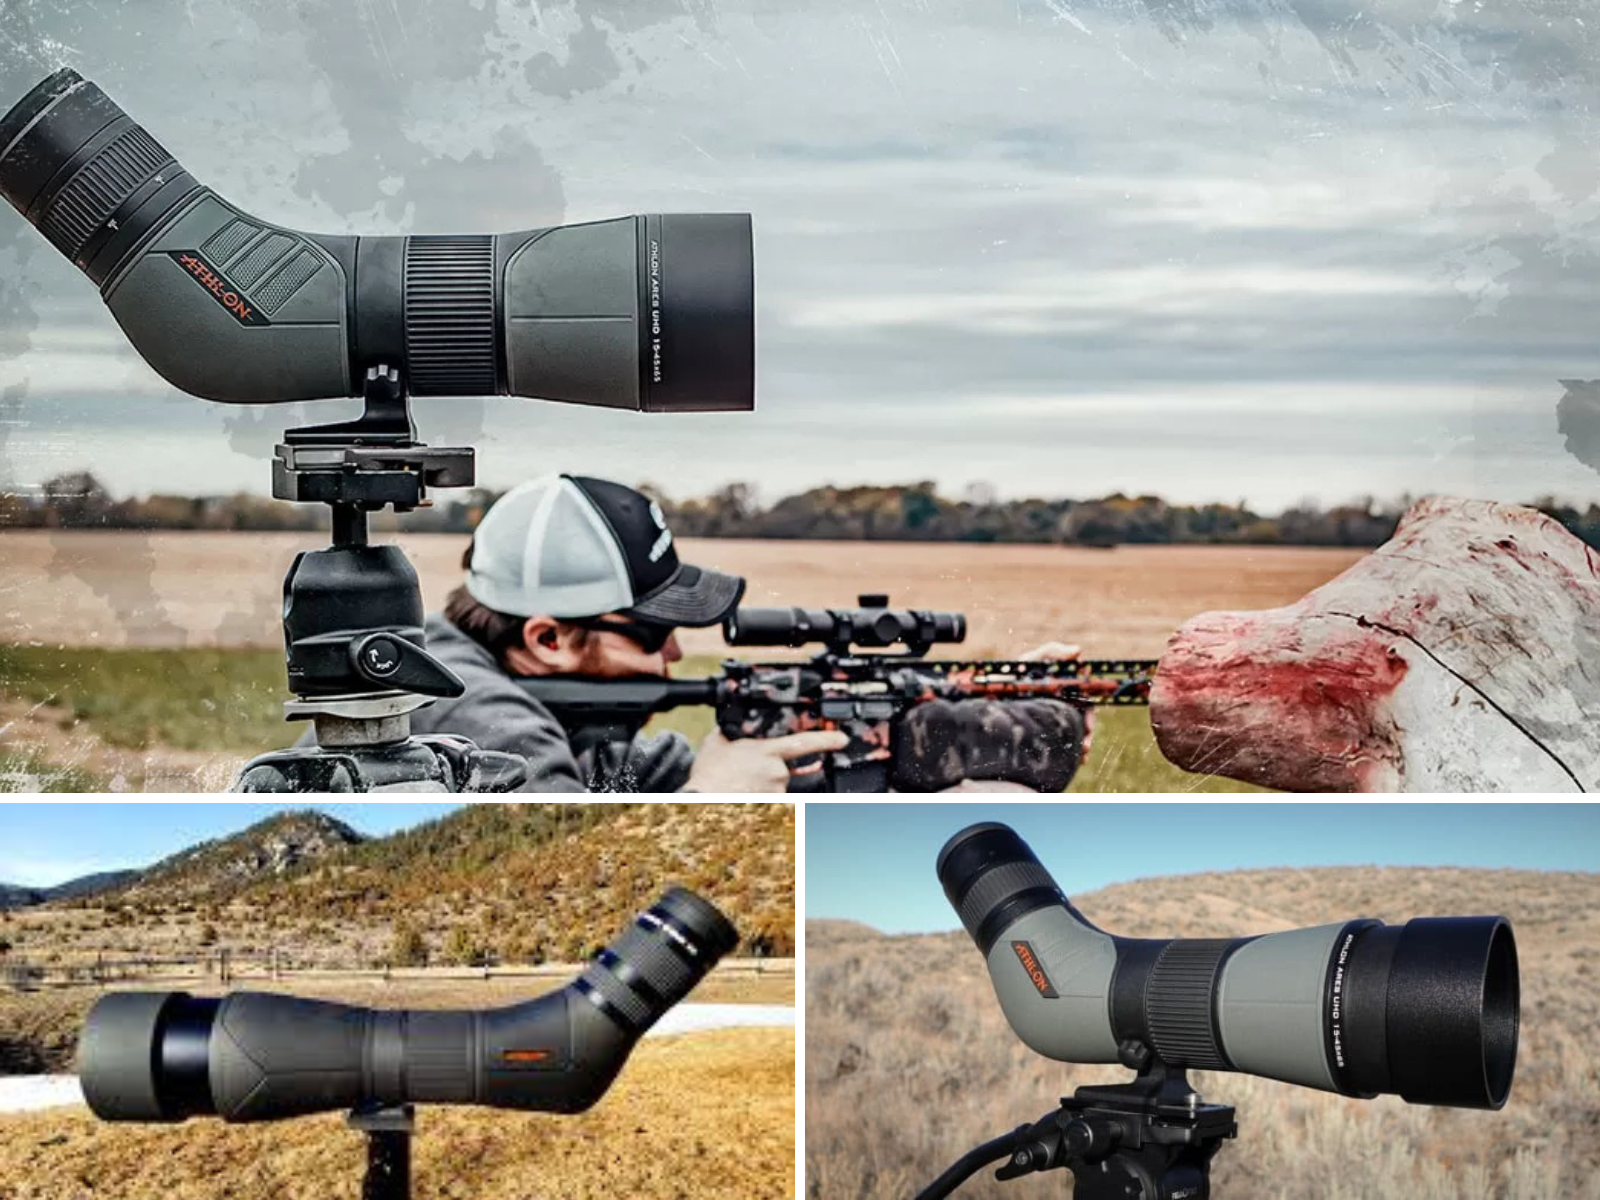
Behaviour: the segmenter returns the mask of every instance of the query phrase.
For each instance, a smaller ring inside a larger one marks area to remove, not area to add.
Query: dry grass
[[[791,1031],[729,1030],[644,1041],[606,1097],[590,1113],[570,1117],[431,1107],[421,1111],[414,1161],[415,1200],[596,1200],[698,1197],[756,1198],[794,1195],[794,1036]],[[249,1127],[197,1120],[179,1126],[111,1125],[77,1108],[0,1118],[0,1200],[356,1200],[364,1154],[361,1138],[333,1114]]]
[[[51,1073],[69,1071],[76,1052],[78,1032],[89,1007],[98,993],[83,989],[65,989],[60,992],[25,994],[0,990],[0,1075]]]
[[[1361,550],[1284,547],[1130,546],[1104,550],[1026,545],[690,540],[681,543],[683,558],[748,576],[747,604],[850,605],[859,592],[887,592],[897,604],[968,612],[970,651],[1010,656],[1047,640],[1079,641],[1095,656],[1155,656],[1183,619],[1209,609],[1270,607],[1290,602],[1339,573],[1365,553]],[[321,534],[241,533],[0,531],[0,556],[11,582],[0,621],[0,642],[117,646],[279,646],[281,637],[281,580],[296,551],[326,544]],[[397,538],[418,570],[427,607],[441,608],[445,594],[460,582],[464,538],[453,535],[410,535]],[[721,653],[723,646],[717,630],[689,631],[683,639],[687,653]]]
[[[1265,932],[1360,915],[1400,922],[1415,915],[1504,912],[1515,924],[1521,961],[1523,1026],[1516,1082],[1507,1108],[1496,1113],[1408,1106],[1395,1097],[1359,1101],[1237,1074],[1199,1072],[1192,1076],[1208,1100],[1236,1106],[1241,1138],[1224,1146],[1213,1166],[1215,1194],[1235,1200],[1549,1200],[1600,1197],[1600,993],[1600,874],[1358,868],[1198,875],[1125,884],[1073,899],[1091,921],[1120,935],[1223,936]],[[834,1199],[908,1197],[971,1146],[1044,1115],[1056,1098],[1083,1084],[1126,1079],[1120,1067],[1072,1067],[1033,1055],[1006,1026],[978,954],[964,933],[889,938],[847,922],[811,922],[806,927],[807,1196]],[[1036,1176],[998,1186],[986,1170],[961,1190],[963,1200],[1060,1196],[1070,1186],[1064,1173]]]

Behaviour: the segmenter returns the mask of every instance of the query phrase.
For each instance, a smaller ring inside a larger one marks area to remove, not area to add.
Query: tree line
[[[1243,503],[1175,504],[1153,495],[1129,496],[1119,493],[1095,499],[999,498],[985,485],[970,486],[960,498],[942,495],[931,480],[895,485],[814,488],[763,505],[752,485],[736,482],[703,497],[675,500],[647,482],[638,486],[659,503],[676,534],[687,537],[1033,543],[1096,546],[1127,544],[1267,544],[1373,547],[1391,537],[1410,497],[1387,502],[1369,496],[1329,507],[1307,501],[1270,516]],[[320,506],[291,504],[248,493],[202,497],[163,495],[117,499],[89,472],[76,472],[54,477],[34,492],[0,494],[0,528],[23,528],[253,531],[322,529],[327,519]],[[399,516],[376,514],[372,522],[376,529],[468,534],[500,493],[486,488],[439,496],[434,507]],[[1600,505],[1577,506],[1545,496],[1532,504],[1592,546],[1600,547]]]

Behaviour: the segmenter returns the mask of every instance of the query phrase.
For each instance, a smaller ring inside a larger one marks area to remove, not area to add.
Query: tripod
[[[468,740],[451,736],[411,737],[409,713],[439,698],[462,695],[462,681],[426,651],[418,577],[398,545],[369,545],[367,515],[389,506],[402,513],[427,503],[427,488],[470,486],[475,476],[472,448],[433,449],[418,442],[400,372],[380,365],[368,370],[364,386],[365,410],[359,420],[287,431],[273,462],[273,495],[283,500],[327,503],[331,511],[331,547],[297,555],[285,578],[283,623],[289,688],[296,698],[285,703],[287,720],[311,720],[318,744],[263,754],[247,763],[233,789],[242,792],[359,792],[376,791],[499,792],[514,790],[525,778],[526,764],[519,756],[480,750]]]
[[[373,1106],[353,1109],[346,1117],[347,1126],[365,1133],[367,1144],[367,1166],[361,1194],[362,1200],[410,1200],[411,1144],[415,1126],[415,1111],[411,1104],[390,1106]]]
[[[1152,1059],[1129,1084],[1082,1087],[1039,1121],[975,1147],[942,1174],[915,1200],[941,1200],[989,1163],[1008,1158],[994,1178],[1005,1181],[1035,1172],[1065,1167],[1074,1174],[1074,1200],[1205,1200],[1209,1195],[1209,1163],[1223,1141],[1238,1134],[1233,1107],[1203,1103],[1186,1079],[1184,1071]]]

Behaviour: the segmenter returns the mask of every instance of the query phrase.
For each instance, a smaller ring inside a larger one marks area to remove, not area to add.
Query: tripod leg
[[[368,1143],[367,1169],[362,1191],[362,1200],[410,1200],[411,1133],[407,1131],[371,1131],[367,1133]]]
[[[411,1142],[414,1126],[414,1111],[411,1105],[388,1106],[375,1105],[351,1111],[347,1118],[348,1127],[364,1132],[367,1140],[367,1166],[361,1194],[363,1200],[410,1200]]]

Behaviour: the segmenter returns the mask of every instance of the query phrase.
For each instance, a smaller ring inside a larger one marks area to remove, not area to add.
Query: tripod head
[[[1081,1087],[1038,1121],[976,1147],[917,1196],[917,1200],[941,1200],[984,1166],[1004,1158],[1009,1160],[994,1173],[1001,1182],[1052,1169],[1069,1169],[1075,1176],[1075,1200],[1205,1200],[1209,1195],[1209,1163],[1224,1140],[1237,1136],[1233,1107],[1204,1103],[1186,1080],[1184,1069],[1151,1058],[1130,1084]]]
[[[401,373],[383,365],[368,369],[364,389],[365,411],[359,420],[287,431],[273,458],[273,495],[279,499],[327,504],[331,511],[331,547],[298,554],[285,577],[283,617],[288,684],[296,699],[286,702],[286,719],[313,721],[319,746],[265,754],[248,763],[236,787],[242,791],[366,791],[385,787],[447,791],[508,791],[525,779],[525,764],[516,756],[480,750],[460,738],[411,739],[408,714],[439,697],[461,696],[465,685],[425,649],[424,614],[417,574],[398,545],[370,545],[367,515],[387,507],[403,513],[428,503],[428,488],[470,486],[474,481],[474,452],[470,447],[432,448],[418,442]]]

